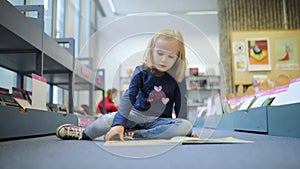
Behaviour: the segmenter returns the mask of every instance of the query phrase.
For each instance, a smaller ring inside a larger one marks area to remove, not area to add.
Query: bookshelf
[[[17,73],[17,88],[23,89],[25,77],[31,77],[32,73],[39,75],[46,78],[47,82],[50,86],[50,103],[53,97],[51,89],[53,85],[60,87],[69,91],[68,109],[68,114],[31,109],[26,109],[25,112],[20,112],[18,108],[9,106],[1,106],[0,108],[2,113],[1,118],[2,129],[10,133],[16,132],[11,126],[13,121],[20,126],[18,134],[10,135],[0,134],[0,139],[10,137],[19,137],[35,135],[41,135],[54,133],[57,126],[64,123],[78,124],[78,117],[74,115],[73,94],[74,90],[86,90],[90,91],[90,102],[92,106],[93,97],[92,92],[95,90],[104,90],[104,70],[96,69],[77,61],[74,56],[74,48],[70,47],[69,50],[59,45],[62,43],[69,43],[69,46],[73,46],[74,42],[73,38],[60,40],[48,36],[43,30],[43,23],[39,19],[29,18],[25,16],[19,11],[22,8],[14,6],[7,1],[0,1],[0,33],[1,37],[0,48],[0,66]],[[31,7],[43,10],[43,6],[39,5],[37,6],[26,6]],[[46,121],[51,124],[44,126]],[[41,131],[35,131],[38,127]],[[29,122],[32,125],[28,126]]]
[[[187,91],[187,99],[188,117],[189,121],[193,121],[197,115],[200,109],[207,106],[207,100],[211,97],[215,96],[216,94],[220,94],[220,76],[201,76],[190,74],[192,75],[190,75],[186,77]]]
[[[187,82],[188,98],[188,106],[192,107],[199,106],[205,106],[208,98],[216,94],[220,93],[220,77],[218,76],[187,76],[186,78]]]

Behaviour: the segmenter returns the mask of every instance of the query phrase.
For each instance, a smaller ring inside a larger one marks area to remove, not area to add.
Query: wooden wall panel
[[[220,49],[221,61],[224,69],[225,77],[222,77],[221,81],[225,81],[227,85],[222,86],[225,91],[222,91],[222,94],[227,93],[233,92],[235,88],[232,82],[231,54],[230,41],[230,31],[241,31],[245,30],[249,31],[256,30],[273,30],[296,29],[300,28],[300,0],[218,0],[218,12],[220,31]]]

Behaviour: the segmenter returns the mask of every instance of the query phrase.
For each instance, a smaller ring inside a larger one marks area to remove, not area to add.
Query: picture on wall
[[[235,54],[234,59],[235,70],[241,72],[245,72],[247,69],[247,63],[246,56],[244,55],[236,55]]]
[[[248,62],[248,71],[262,71],[271,70],[271,59],[270,52],[269,39],[267,38],[247,38],[246,41],[247,46],[247,50],[248,58],[247,56]]]
[[[275,46],[275,52],[274,52],[276,60],[275,61],[276,69],[279,70],[295,70],[299,69],[298,53],[297,48],[298,45],[296,37],[281,37],[279,38],[275,38],[274,42]]]
[[[232,44],[233,48],[233,52],[234,54],[238,54],[243,53],[241,54],[245,53],[245,46],[244,42],[233,42],[233,46]]]

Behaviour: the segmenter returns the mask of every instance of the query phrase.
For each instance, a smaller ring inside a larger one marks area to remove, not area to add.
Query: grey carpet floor
[[[0,169],[77,169],[81,168],[88,169],[126,169],[151,169],[155,168],[170,169],[253,169],[295,169],[300,168],[300,138],[283,137],[228,131],[216,131],[213,137],[223,137],[232,136],[237,138],[255,141],[255,143],[249,144],[205,144],[191,145],[169,146],[121,147],[110,147],[112,148],[103,147],[103,142],[99,141],[91,141],[61,140],[53,136],[49,136],[0,142]]]

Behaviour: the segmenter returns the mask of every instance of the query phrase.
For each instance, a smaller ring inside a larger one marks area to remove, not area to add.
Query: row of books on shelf
[[[206,79],[196,79],[194,80],[189,80],[187,88],[191,90],[202,89],[211,90],[219,89],[220,87],[219,81],[210,81]]]
[[[30,91],[15,87],[12,87],[12,93],[9,93],[9,89],[4,88],[0,86],[0,101],[1,105],[6,106],[11,106],[18,107],[21,112],[25,112],[27,108],[28,109],[42,110],[46,111],[64,113],[68,112],[68,110],[66,106],[60,104],[48,103],[47,104],[46,97],[47,96],[46,83],[47,79],[43,77],[36,74],[32,73],[31,77],[32,81],[32,90]]]
[[[208,97],[207,102],[205,106],[199,106],[197,110],[198,114],[198,117],[213,115],[217,115],[229,113],[239,110],[247,110],[252,108],[256,108],[266,106],[277,106],[298,103],[300,103],[300,77],[295,79],[291,80],[290,84],[263,91],[260,91],[254,94],[242,97],[238,99],[235,98],[227,100],[225,98],[222,102],[218,94],[214,95],[215,96]]]
[[[259,91],[254,94],[246,96],[244,96],[238,99],[236,98],[231,99],[226,101],[228,105],[230,110],[227,111],[246,110],[252,108],[260,107],[265,106],[276,106],[289,104],[298,103],[300,102],[300,78],[296,78],[296,79],[291,80],[290,84],[278,87],[268,90],[263,91],[263,90]]]
[[[224,112],[222,101],[221,97],[219,93],[217,93],[207,98],[206,103],[202,105],[197,107],[197,117],[193,119],[197,120],[197,118],[201,118],[202,117],[216,115],[214,118],[206,119],[206,121],[203,127],[214,128],[216,128],[221,117]]]
[[[33,92],[29,91],[15,87],[12,87],[12,93],[9,93],[9,89],[4,88],[0,87],[0,105],[5,106],[9,106],[18,107],[21,112],[25,112],[26,109],[35,109],[35,106],[32,105],[33,100],[32,93]],[[66,106],[60,104],[48,103],[47,103],[44,110],[55,112],[65,113],[68,111],[67,110]]]

